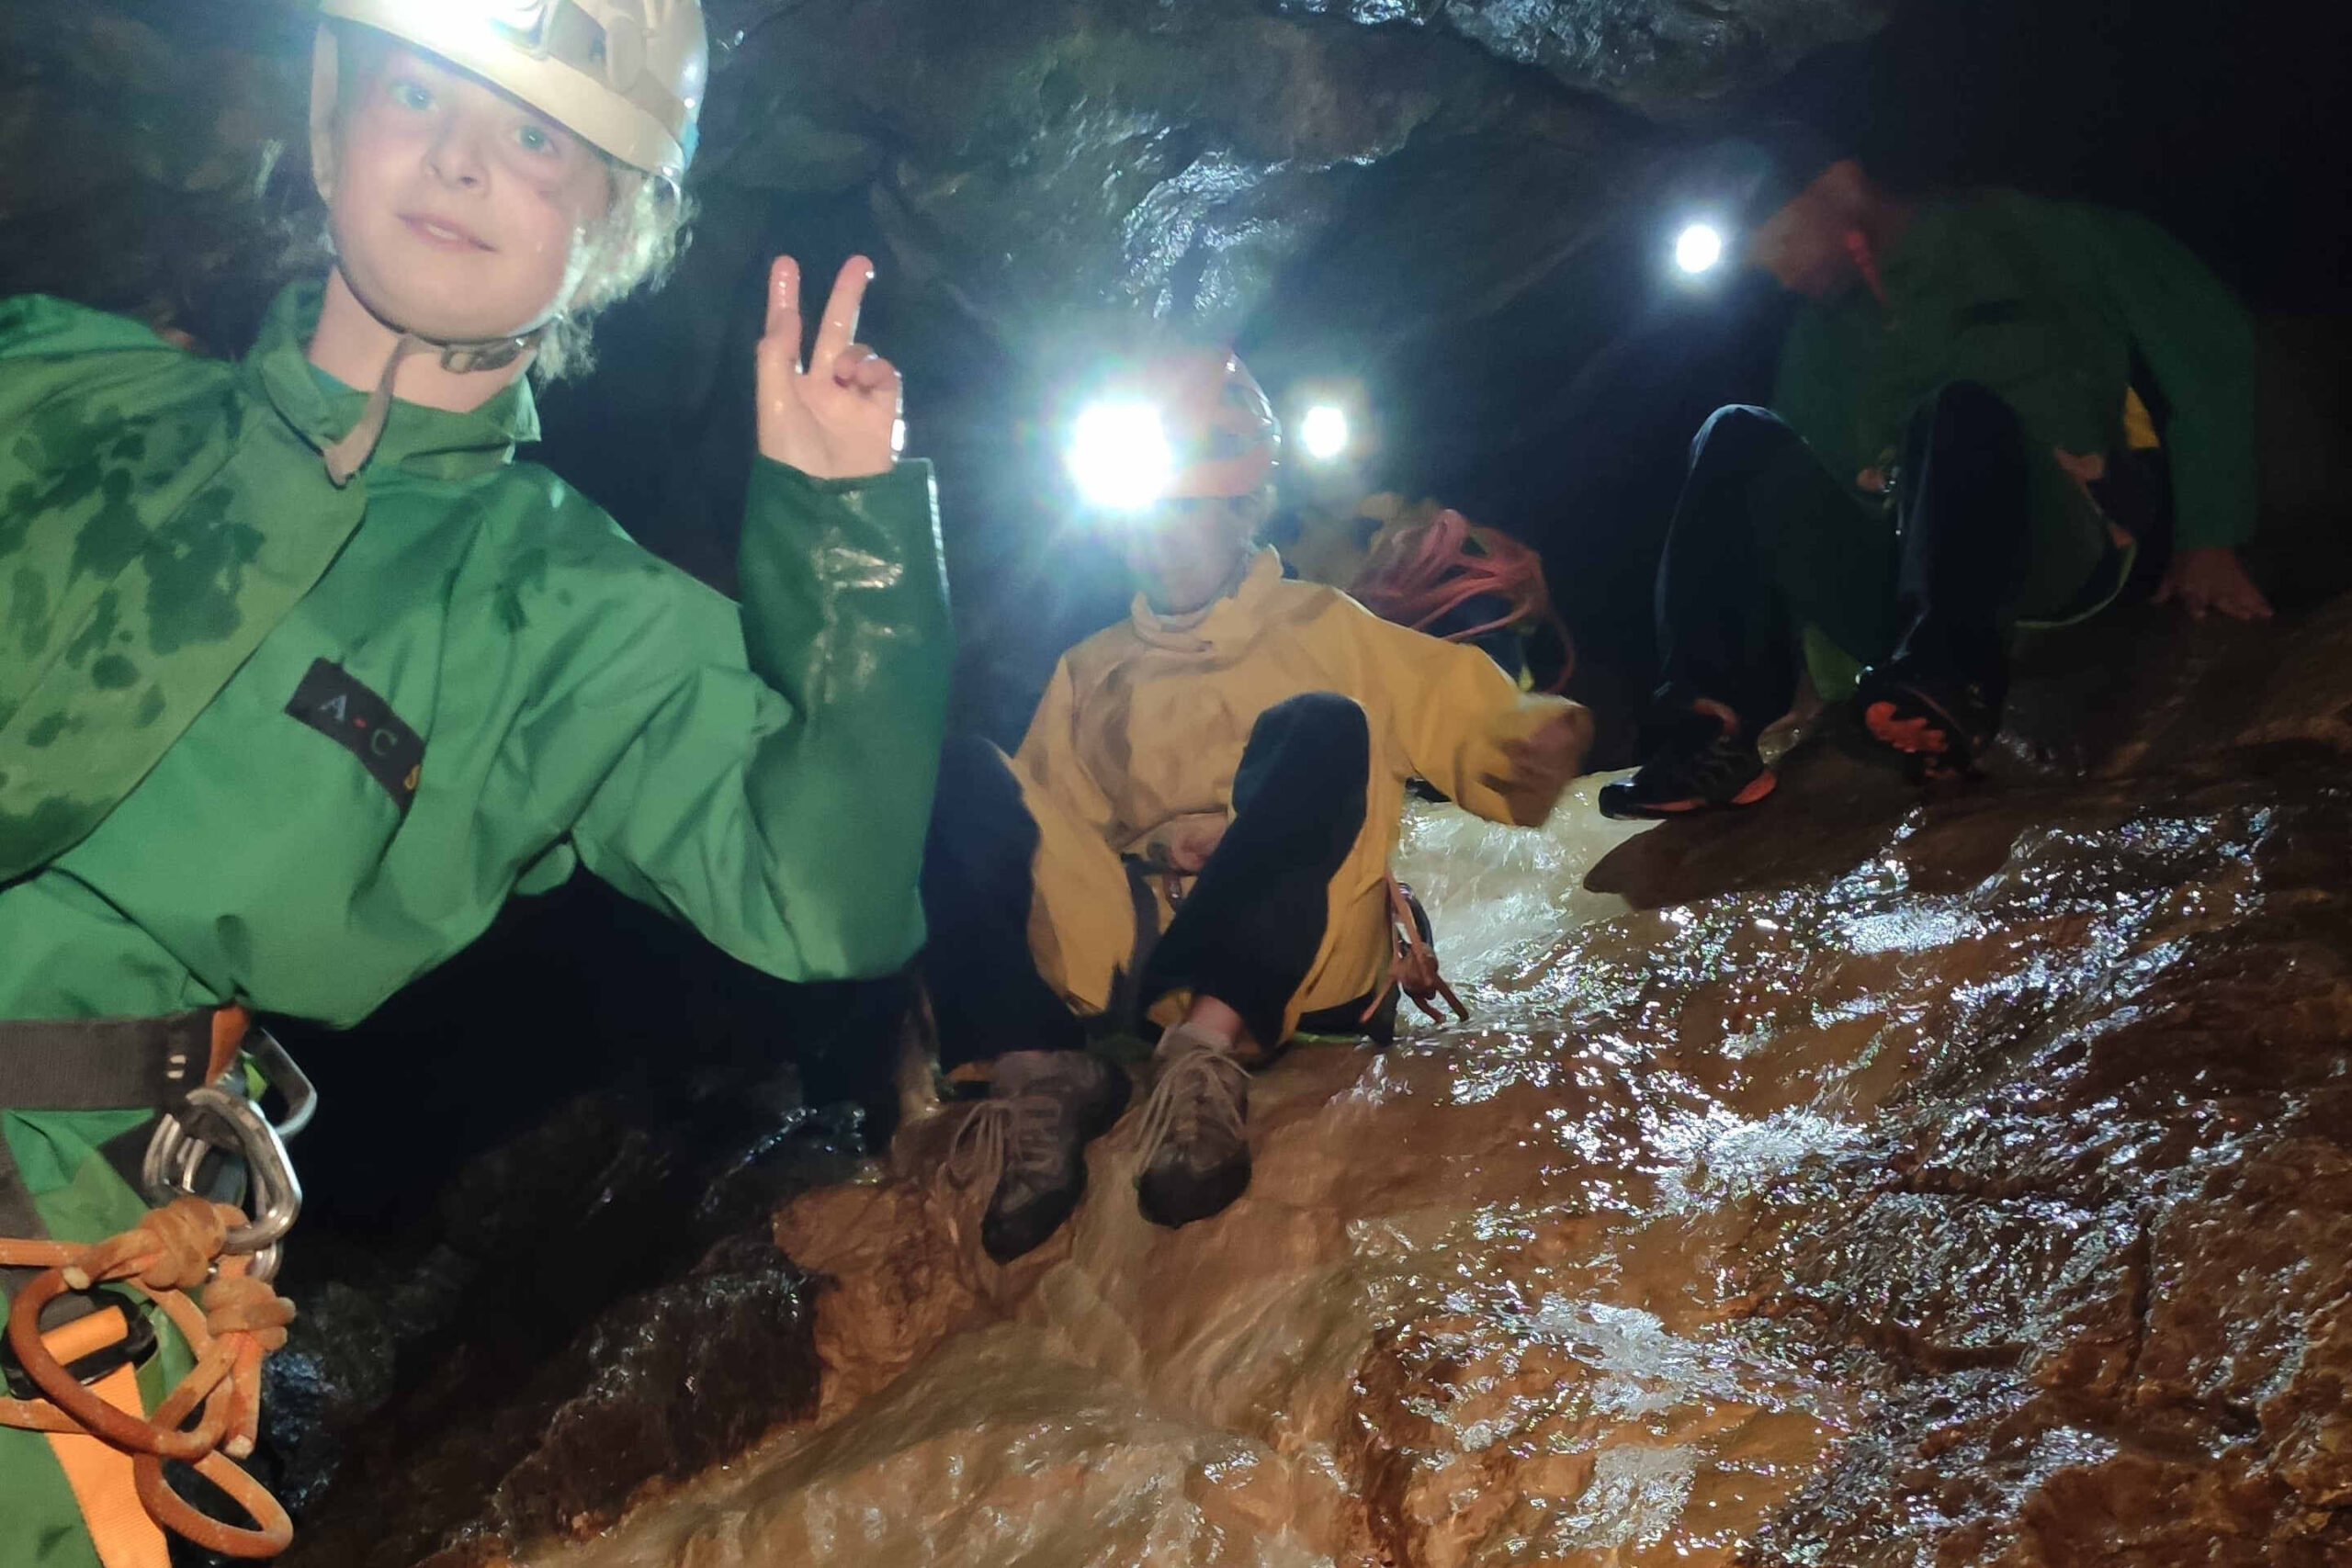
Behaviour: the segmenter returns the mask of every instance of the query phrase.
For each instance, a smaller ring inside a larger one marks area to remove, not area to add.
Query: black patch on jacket
[[[424,739],[396,716],[383,699],[359,682],[340,665],[322,659],[314,660],[284,711],[348,750],[391,797],[403,816],[412,803],[419,782]]]

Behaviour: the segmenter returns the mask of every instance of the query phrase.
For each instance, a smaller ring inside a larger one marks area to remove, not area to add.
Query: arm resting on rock
[[[2154,223],[2132,214],[2086,208],[2093,261],[2112,306],[2171,407],[2163,438],[2169,455],[2177,511],[2176,547],[2180,549],[2243,544],[2254,532],[2256,500],[2254,400],[2255,348],[2251,322],[2241,302],[2195,255]]]

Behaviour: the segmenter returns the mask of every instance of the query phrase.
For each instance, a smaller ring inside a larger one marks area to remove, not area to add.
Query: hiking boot
[[[1251,1166],[1246,1134],[1248,1074],[1227,1045],[1182,1025],[1166,1031],[1153,1055],[1158,1076],[1144,1110],[1136,1180],[1140,1211],[1150,1222],[1172,1228],[1216,1214],[1230,1204],[1248,1186]]]
[[[959,1185],[989,1187],[980,1231],[982,1248],[996,1263],[1007,1263],[1037,1247],[1066,1221],[1084,1194],[1087,1174],[1083,1145],[1110,1128],[1128,1101],[1131,1085],[1125,1072],[1114,1064],[1080,1051],[1022,1051],[998,1057],[988,1097],[977,1105],[949,1144],[947,1175]]]
[[[1998,731],[2001,698],[1984,683],[1936,675],[1899,659],[1885,666],[1864,671],[1855,699],[1865,728],[1876,741],[1911,759],[1915,772],[1925,779],[1957,777],[1967,773]]]
[[[1602,815],[1616,819],[1663,818],[1710,809],[1750,806],[1770,795],[1778,784],[1776,774],[1765,764],[1753,739],[1744,736],[1736,717],[1719,705],[1702,702],[1665,716],[1656,727],[1660,740],[1633,777],[1603,786],[1597,800]]]

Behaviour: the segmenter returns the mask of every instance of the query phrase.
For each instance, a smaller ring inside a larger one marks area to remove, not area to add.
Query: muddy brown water
[[[2274,769],[2018,787],[1869,815],[1827,803],[1756,827],[1840,846],[1837,875],[1638,910],[1579,886],[1623,830],[1563,826],[1500,851],[1474,826],[1424,821],[1406,858],[1473,976],[1471,1022],[1423,1031],[1389,1050],[1297,1048],[1254,1084],[1252,1188],[1225,1216],[1168,1233],[1135,1213],[1132,1118],[1093,1147],[1089,1198],[1066,1235],[1007,1270],[969,1263],[968,1211],[923,1179],[956,1113],[910,1124],[893,1168],[796,1201],[776,1224],[785,1249],[835,1281],[818,1300],[825,1412],[589,1540],[526,1552],[532,1565],[683,1564],[1521,1564],[2352,1562],[2352,1420],[2344,1408],[2352,1352],[2352,1005],[2345,798],[2329,768],[2294,752]]]

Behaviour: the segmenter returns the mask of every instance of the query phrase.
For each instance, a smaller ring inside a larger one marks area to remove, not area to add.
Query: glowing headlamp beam
[[[1075,422],[1066,466],[1082,499],[1091,505],[1115,511],[1140,511],[1162,498],[1175,475],[1174,455],[1157,409],[1141,402],[1101,402],[1083,409]]]
[[[1682,229],[1675,242],[1675,261],[1685,273],[1695,275],[1711,270],[1721,262],[1724,250],[1724,236],[1714,226],[1704,222],[1691,222]]]
[[[1299,431],[1301,444],[1308,457],[1317,461],[1329,462],[1339,457],[1347,448],[1351,434],[1348,419],[1343,410],[1334,405],[1319,404],[1307,408],[1301,421]]]

